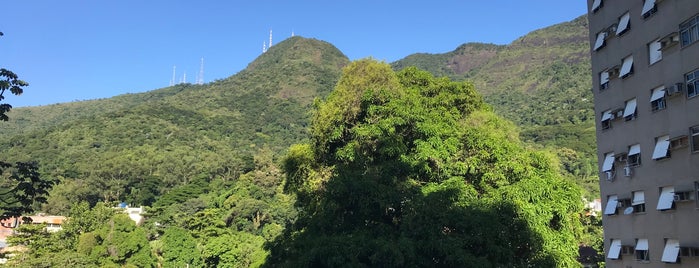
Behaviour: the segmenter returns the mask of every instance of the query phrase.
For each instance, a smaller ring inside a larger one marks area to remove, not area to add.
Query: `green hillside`
[[[12,120],[1,128],[0,148],[7,159],[39,161],[43,175],[60,178],[65,183],[55,191],[76,191],[66,200],[51,199],[46,209],[51,213],[65,213],[69,203],[77,200],[106,201],[126,200],[135,203],[150,205],[156,196],[175,186],[188,183],[197,178],[216,179],[231,179],[252,168],[253,155],[261,149],[266,149],[278,154],[289,146],[306,138],[310,106],[314,98],[327,95],[339,76],[341,67],[348,63],[348,59],[332,45],[317,40],[294,37],[278,44],[250,64],[248,68],[229,78],[202,85],[183,84],[139,94],[129,94],[107,99],[15,109],[9,115]],[[157,189],[151,188],[154,181]],[[63,192],[52,196],[63,196]]]
[[[546,146],[557,152],[567,174],[577,179],[594,197],[598,191],[596,167],[594,117],[590,77],[590,66],[587,16],[582,16],[571,21],[534,31],[505,46],[482,44],[465,44],[450,52],[442,54],[414,54],[391,64],[394,69],[401,69],[407,66],[414,65],[440,76],[447,76],[459,80],[465,79],[471,81],[497,113],[517,123],[522,129],[521,135],[523,139],[539,146]],[[465,69],[452,68],[455,66],[470,66]]]

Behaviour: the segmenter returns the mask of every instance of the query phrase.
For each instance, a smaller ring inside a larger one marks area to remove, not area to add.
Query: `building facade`
[[[596,119],[598,153],[606,261],[607,267],[699,267],[699,96],[699,0],[587,0]]]

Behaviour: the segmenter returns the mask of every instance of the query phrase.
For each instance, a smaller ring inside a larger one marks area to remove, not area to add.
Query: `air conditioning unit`
[[[673,196],[673,200],[676,201],[682,201],[682,197],[680,195],[676,194]]]
[[[676,83],[668,88],[667,90],[667,94],[671,96],[680,94],[682,92],[683,88],[683,83]]]
[[[627,177],[631,177],[632,175],[632,168],[628,166],[624,167],[624,176]]]
[[[673,32],[660,39],[660,50],[664,50],[673,46],[679,43],[680,39],[679,35],[677,32]]]

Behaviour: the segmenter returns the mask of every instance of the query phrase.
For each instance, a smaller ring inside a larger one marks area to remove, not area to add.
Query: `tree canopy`
[[[518,139],[518,132],[512,123],[494,115],[470,83],[450,81],[447,77],[437,78],[424,71],[409,67],[395,74],[387,64],[364,58],[346,67],[335,89],[326,100],[318,103],[312,121],[310,142],[292,146],[284,161],[284,170],[287,175],[286,189],[298,194],[297,204],[301,212],[295,225],[272,243],[268,266],[304,267],[370,266],[393,267],[430,266],[463,267],[566,267],[575,265],[577,253],[576,233],[580,230],[578,216],[581,206],[581,193],[574,183],[560,177],[553,156],[525,148]]]

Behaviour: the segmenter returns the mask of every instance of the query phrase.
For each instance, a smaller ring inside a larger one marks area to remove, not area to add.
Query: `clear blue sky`
[[[204,82],[228,77],[242,70],[261,53],[263,42],[268,41],[269,30],[273,30],[273,42],[277,43],[291,36],[292,30],[296,35],[328,41],[337,47],[351,59],[370,57],[391,62],[417,52],[440,53],[449,52],[465,42],[481,42],[507,44],[530,31],[573,19],[586,13],[586,1],[537,0],[443,1],[379,1],[320,1],[224,1],[122,0],[115,1],[73,0],[11,0],[2,4],[3,15],[0,19],[0,29],[5,35],[0,38],[0,67],[10,69],[30,84],[21,97],[7,96],[6,101],[16,107],[31,106],[108,97],[126,93],[142,92],[169,86],[173,65],[177,65],[177,81],[186,72],[188,82],[195,82],[201,58],[205,60]]]

